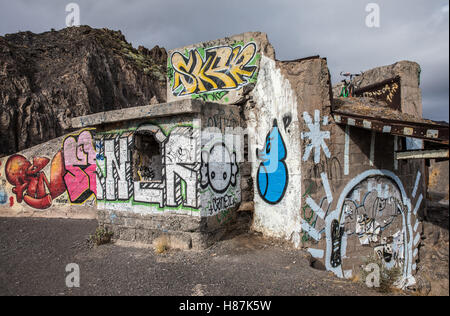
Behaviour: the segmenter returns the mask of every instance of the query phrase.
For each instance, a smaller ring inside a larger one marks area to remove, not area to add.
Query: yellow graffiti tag
[[[375,90],[377,91],[368,92],[364,92],[363,95],[365,97],[374,97],[384,95],[386,95],[386,100],[392,103],[394,95],[397,91],[399,87],[397,83],[393,82],[391,87],[389,84],[387,84],[381,89]]]
[[[171,57],[171,62],[174,72],[172,91],[180,96],[218,90],[223,90],[236,89],[248,83],[248,79],[252,77],[255,72],[257,67],[248,65],[254,58],[256,54],[256,44],[250,43],[244,47],[240,46],[233,48],[230,46],[223,46],[206,49],[203,59],[197,48],[190,50],[188,57],[178,52],[174,52]]]

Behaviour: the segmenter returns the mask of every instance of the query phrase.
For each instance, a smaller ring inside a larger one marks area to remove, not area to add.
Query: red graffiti
[[[5,166],[5,174],[8,182],[14,186],[12,190],[16,197],[18,203],[24,202],[33,208],[42,209],[50,207],[53,199],[62,194],[66,190],[63,178],[65,171],[63,161],[62,153],[60,150],[53,158],[50,167],[50,183],[42,170],[47,166],[50,160],[47,158],[37,157],[33,158],[33,163],[30,163],[26,158],[21,155],[14,155],[9,158]]]
[[[10,207],[12,207],[14,204],[14,197],[11,196],[9,199],[10,203]]]
[[[89,131],[82,131],[78,137],[72,136],[67,137],[64,141],[64,161],[66,173],[64,179],[69,197],[72,203],[80,204],[86,201],[92,194],[96,195],[96,153],[94,148],[92,136]]]

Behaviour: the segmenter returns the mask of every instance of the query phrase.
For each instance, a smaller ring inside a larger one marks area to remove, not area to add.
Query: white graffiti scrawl
[[[169,135],[165,135],[159,127],[151,124],[141,125],[135,132],[124,133],[120,136],[114,135],[108,135],[98,140],[96,144],[97,152],[97,199],[104,202],[129,201],[132,197],[134,202],[156,204],[160,207],[176,207],[181,206],[185,207],[196,208],[200,207],[199,192],[200,146],[197,142],[199,131],[190,127],[179,126],[174,128]],[[162,171],[162,180],[148,181],[133,181],[131,166],[131,150],[134,144],[133,136],[138,134],[153,135],[159,146],[163,160]]]
[[[310,237],[318,241],[325,235],[326,239],[326,250],[309,248],[310,253],[320,258],[324,257],[327,270],[334,272],[337,276],[349,278],[352,274],[352,270],[343,270],[343,261],[347,256],[347,239],[355,236],[363,246],[371,246],[374,252],[388,269],[396,266],[402,268],[402,276],[397,282],[397,286],[404,288],[415,283],[412,273],[416,268],[415,259],[420,236],[418,229],[418,218],[413,226],[412,216],[415,216],[422,201],[422,194],[418,197],[413,208],[412,201],[408,198],[403,185],[399,178],[392,172],[388,170],[376,170],[372,169],[364,172],[351,180],[341,192],[335,208],[330,208],[329,197],[325,197],[319,204],[312,199],[307,197],[307,202],[318,218],[322,220],[321,225],[313,224],[303,221],[302,226],[304,232],[308,233]]]
[[[320,110],[315,110],[313,123],[311,116],[306,112],[303,113],[303,117],[306,124],[309,129],[309,132],[301,132],[301,139],[308,139],[310,142],[306,146],[305,152],[303,158],[304,162],[308,160],[312,150],[314,149],[314,163],[319,163],[320,161],[321,148],[328,159],[331,157],[330,152],[326,143],[325,144],[325,139],[330,139],[330,132],[321,130]],[[322,122],[323,126],[328,125],[328,116],[324,116]]]

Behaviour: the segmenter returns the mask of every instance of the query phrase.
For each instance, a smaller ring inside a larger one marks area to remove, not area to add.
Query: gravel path
[[[90,247],[86,241],[89,234],[94,232],[97,224],[95,220],[44,219],[34,218],[0,218],[0,295],[193,295],[197,296],[208,295],[351,295],[380,295],[361,284],[335,278],[328,272],[311,268],[307,254],[277,241],[268,240],[253,234],[241,235],[218,243],[205,251],[169,251],[159,255],[149,248],[126,247],[116,244],[111,244],[98,247]],[[68,263],[77,263],[80,268],[80,288],[67,288],[65,284],[67,273],[65,269]]]

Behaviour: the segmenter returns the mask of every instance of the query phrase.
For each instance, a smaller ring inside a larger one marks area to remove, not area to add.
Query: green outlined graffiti
[[[194,128],[192,124],[175,124],[167,127],[150,123],[146,123],[138,126],[98,134],[96,142],[97,156],[104,159],[97,159],[97,168],[98,202],[111,205],[118,203],[127,204],[131,207],[138,205],[152,206],[159,211],[166,210],[176,210],[199,211],[200,205],[198,178],[200,155],[199,128]],[[162,179],[155,181],[134,181],[132,174],[131,157],[136,135],[152,135],[159,146],[162,158]]]
[[[211,99],[212,98],[221,100],[224,95],[213,95],[201,96],[207,92],[213,92],[235,90],[239,89],[247,84],[256,82],[257,74],[257,65],[261,55],[257,53],[257,46],[253,41],[246,44],[242,42],[235,42],[231,45],[217,46],[207,48],[199,47],[188,50],[186,49],[182,52],[174,51],[168,60],[167,74],[171,90],[174,96],[191,96]]]

